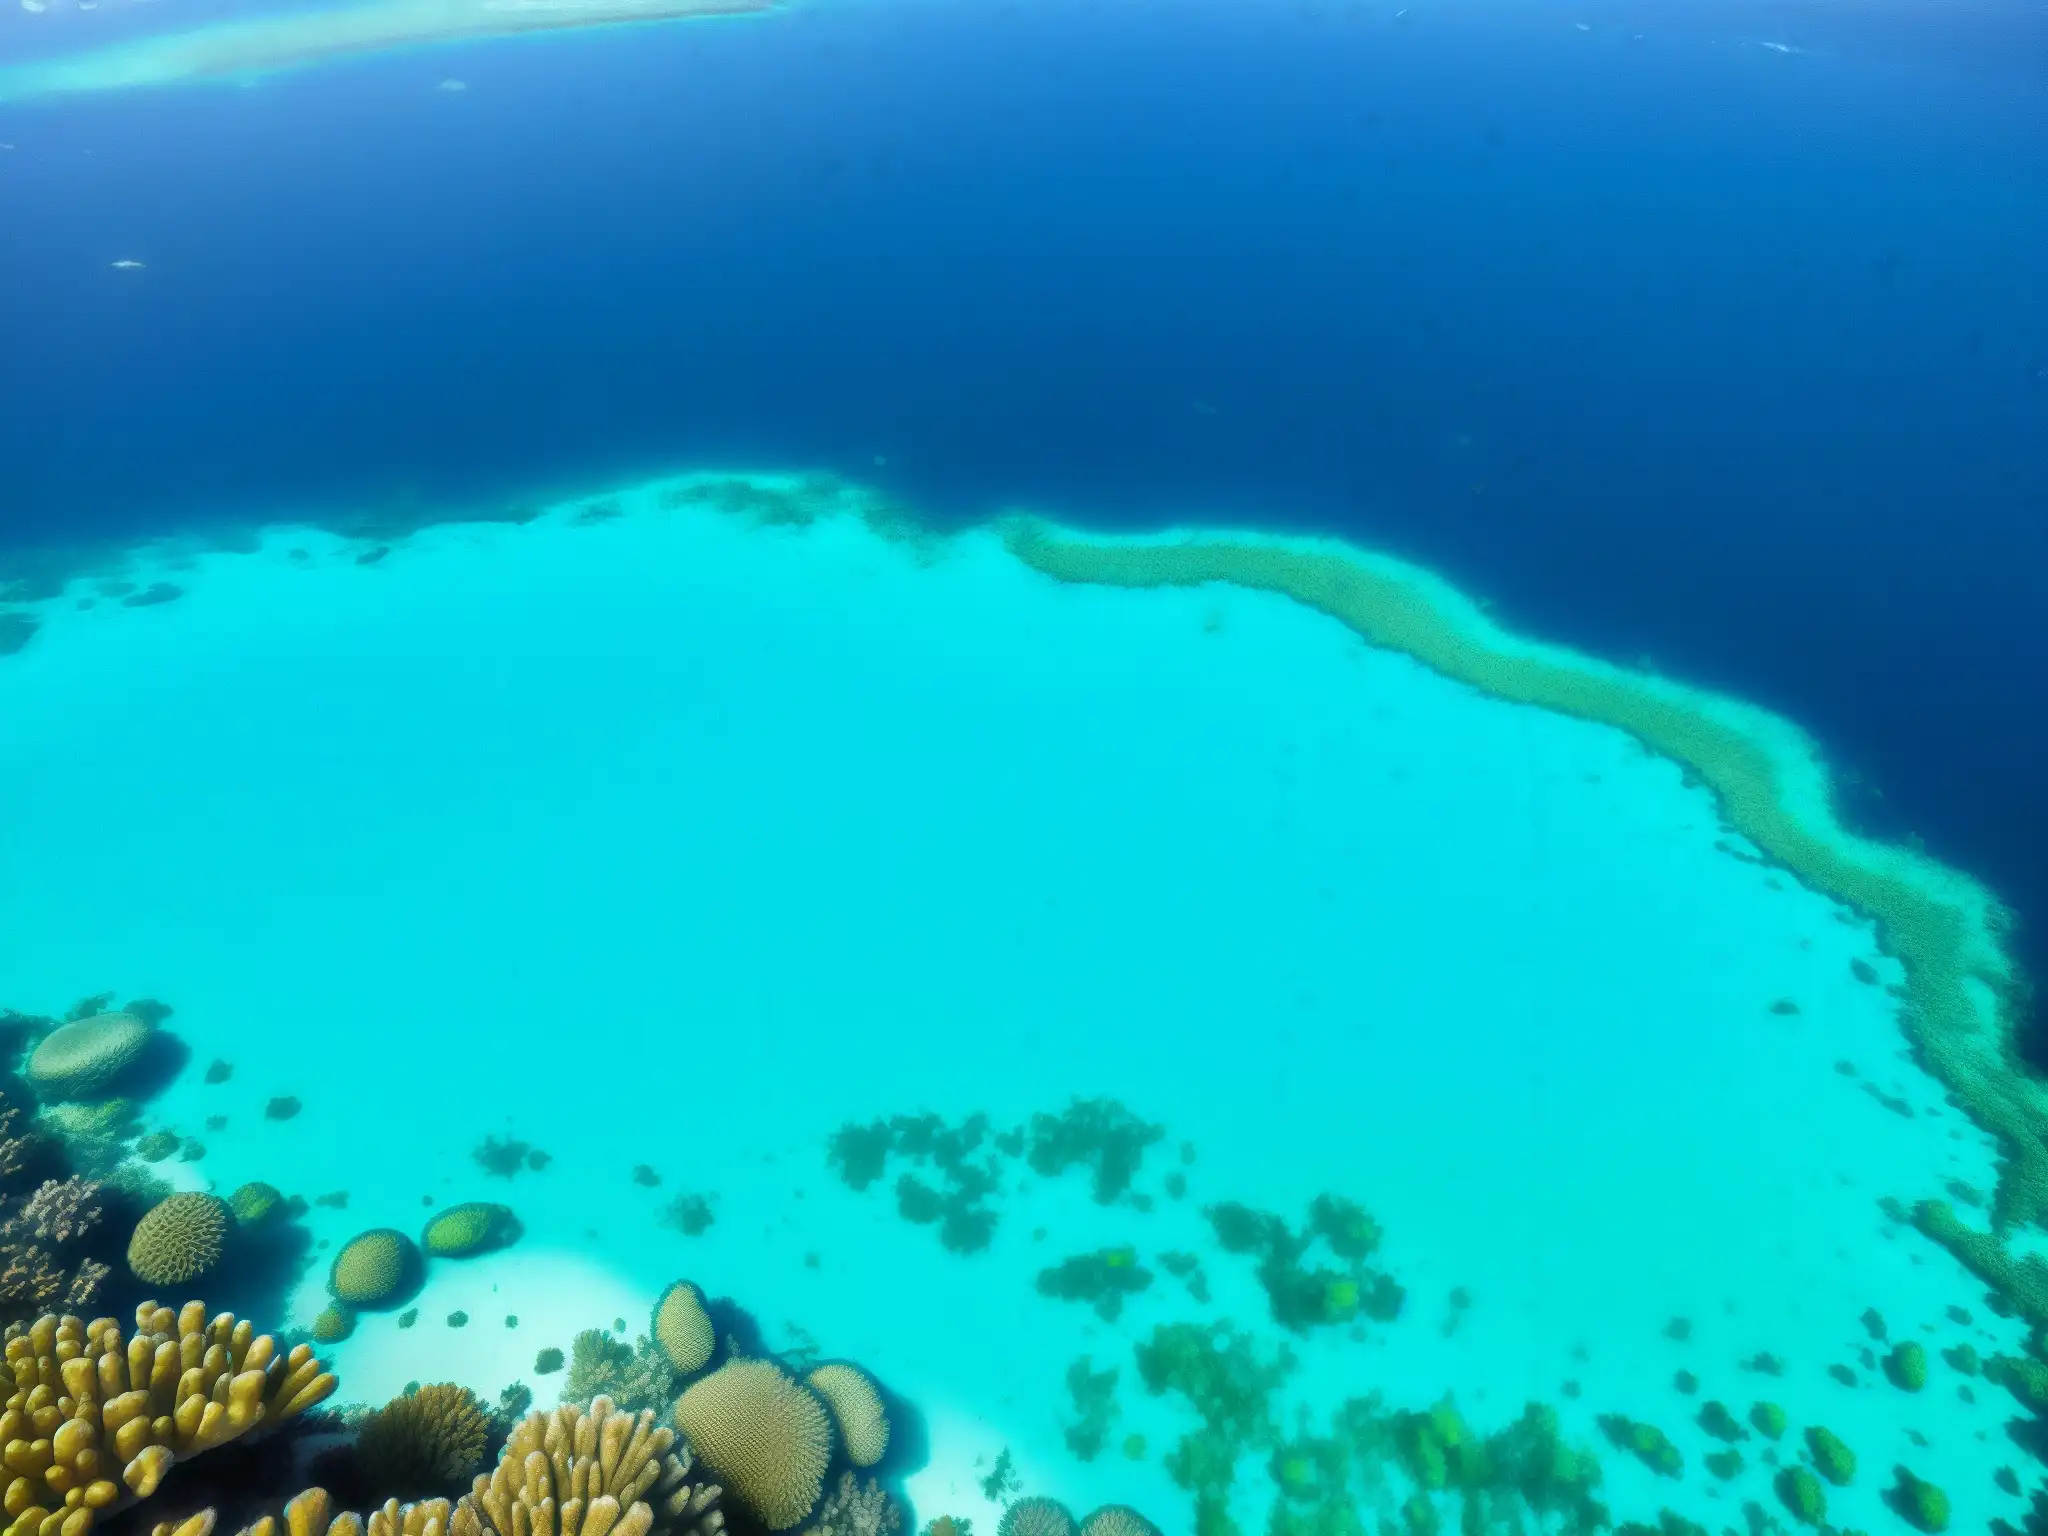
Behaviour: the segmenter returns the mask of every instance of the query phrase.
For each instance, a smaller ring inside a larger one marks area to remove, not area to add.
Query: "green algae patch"
[[[1814,1468],[1829,1482],[1838,1487],[1847,1486],[1853,1479],[1856,1467],[1856,1458],[1853,1452],[1840,1438],[1824,1427],[1814,1425],[1805,1431],[1805,1443]]]
[[[1951,1514],[1950,1500],[1943,1489],[1918,1477],[1901,1464],[1894,1469],[1895,1483],[1885,1494],[1885,1501],[1892,1510],[1915,1529],[1932,1536],[1947,1529]]]
[[[1826,1515],[1826,1496],[1820,1481],[1806,1467],[1797,1466],[1781,1469],[1773,1482],[1773,1487],[1782,1505],[1795,1519],[1806,1525],[1818,1527],[1824,1524]]]
[[[2048,1105],[2014,1064],[2024,982],[2005,946],[2010,917],[1986,887],[1914,850],[1859,837],[1837,819],[1829,774],[1814,743],[1793,724],[1752,706],[1512,636],[1449,584],[1418,567],[1335,543],[1184,534],[1123,540],[1078,534],[1034,518],[1012,518],[1000,529],[1009,550],[1026,564],[1057,581],[1138,589],[1224,584],[1284,596],[1340,622],[1373,646],[1405,654],[1433,671],[1497,698],[1615,727],[1695,774],[1714,794],[1731,829],[1817,891],[1875,920],[1883,945],[1904,967],[1901,1023],[1921,1062],[2000,1145],[2004,1158],[1995,1202],[2001,1226],[2048,1212]]]
[[[1633,1456],[1647,1468],[1658,1475],[1673,1478],[1681,1477],[1684,1468],[1683,1456],[1665,1432],[1650,1423],[1630,1419],[1623,1415],[1612,1413],[1599,1416],[1597,1423],[1602,1432],[1615,1447]]]
[[[1106,1323],[1119,1319],[1126,1298],[1146,1290],[1152,1283],[1153,1273],[1140,1264],[1135,1250],[1126,1246],[1075,1256],[1039,1272],[1035,1285],[1040,1294],[1051,1298],[1087,1302]]]
[[[1070,1362],[1065,1378],[1075,1417],[1064,1429],[1064,1438],[1070,1450],[1083,1462],[1093,1461],[1105,1446],[1119,1413],[1115,1398],[1119,1372],[1113,1367],[1097,1372],[1086,1356]]]
[[[1718,1400],[1710,1400],[1702,1406],[1696,1420],[1700,1428],[1709,1435],[1730,1444],[1747,1438],[1748,1434],[1725,1404]]]
[[[1722,1481],[1728,1481],[1740,1475],[1744,1468],[1745,1462],[1741,1452],[1730,1446],[1707,1454],[1703,1459],[1705,1466],[1712,1475]]]
[[[1164,1137],[1164,1127],[1144,1121],[1114,1099],[1077,1100],[1058,1114],[1036,1113],[1022,1135],[1021,1150],[1032,1170],[1042,1177],[1058,1177],[1073,1167],[1089,1170],[1093,1197],[1101,1205],[1126,1200],[1148,1149]]]
[[[1180,1398],[1199,1420],[1198,1427],[1183,1436],[1163,1460],[1168,1476],[1196,1499],[1195,1531],[1203,1534],[1233,1530],[1228,1512],[1240,1461],[1275,1449],[1280,1439],[1275,1396],[1297,1365],[1293,1353],[1285,1348],[1261,1350],[1248,1335],[1227,1322],[1206,1326],[1183,1322],[1159,1326],[1134,1352],[1140,1376],[1149,1393]]]
[[[1917,1342],[1907,1341],[1897,1345],[1886,1355],[1883,1365],[1884,1374],[1891,1384],[1903,1391],[1916,1393],[1924,1389],[1928,1378],[1928,1359],[1924,1347]]]
[[[1281,1216],[1234,1202],[1217,1203],[1204,1211],[1220,1247],[1228,1254],[1252,1258],[1274,1320],[1294,1333],[1352,1323],[1363,1317],[1386,1323],[1399,1316],[1406,1293],[1392,1277],[1369,1262],[1381,1242],[1381,1228],[1358,1203],[1327,1193],[1315,1197],[1303,1227],[1296,1229]]]

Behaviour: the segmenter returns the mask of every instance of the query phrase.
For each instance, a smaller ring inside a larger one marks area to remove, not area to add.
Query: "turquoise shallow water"
[[[1164,1531],[1197,1529],[1169,1452],[1197,1423],[1185,1401],[1147,1391],[1138,1352],[1159,1327],[1226,1320],[1260,1353],[1295,1357],[1267,1404],[1279,1436],[1322,1430],[1347,1400],[1420,1411],[1449,1397],[1482,1434],[1541,1402],[1604,1469],[1599,1494],[1617,1520],[1788,1521],[1779,1478],[1816,1424],[1855,1448],[1863,1470],[1826,1494],[1832,1524],[1875,1532],[1903,1528],[1881,1497],[1898,1462],[1946,1489],[1957,1527],[2021,1516],[2009,1395],[1941,1360],[1940,1349],[2018,1350],[2025,1323],[1986,1312],[1983,1285],[1878,1204],[1992,1188],[1995,1148],[1905,1049],[1896,960],[1871,923],[1756,853],[1698,779],[1613,727],[1488,697],[1275,592],[1066,585],[1028,567],[989,529],[936,539],[878,519],[858,489],[804,486],[805,523],[766,518],[789,480],[656,482],[552,508],[525,526],[445,525],[375,547],[283,524],[243,551],[138,551],[124,580],[175,584],[177,600],[131,608],[81,577],[0,672],[3,801],[32,808],[0,850],[0,1000],[46,1014],[101,990],[162,998],[193,1058],[134,1128],[198,1137],[204,1157],[153,1165],[179,1187],[227,1192],[254,1178],[307,1198],[313,1260],[264,1322],[307,1329],[327,1304],[326,1262],[350,1235],[476,1198],[509,1203],[525,1235],[501,1253],[429,1265],[413,1321],[371,1310],[327,1354],[346,1400],[374,1404],[421,1380],[557,1393],[535,1354],[592,1327],[642,1332],[657,1294],[681,1277],[752,1312],[766,1348],[857,1359],[906,1406],[896,1486],[916,1512],[994,1530],[1015,1487],[984,1483],[1006,1453],[1023,1492],[1143,1508]],[[960,1254],[899,1213],[895,1179],[849,1189],[827,1159],[839,1128],[897,1114],[987,1115],[998,1130],[1104,1100],[1158,1130],[1126,1188],[1098,1202],[1084,1168],[1049,1176],[997,1151],[987,1246]],[[1370,1266],[1406,1291],[1397,1316],[1291,1329],[1205,1212],[1238,1201],[1299,1227],[1320,1194],[1360,1202],[1385,1231]],[[1113,1317],[1041,1293],[1040,1274],[1070,1256],[1123,1250],[1152,1277]],[[1244,1532],[1305,1504],[1271,1438],[1243,1452],[1226,1506]],[[1703,1404],[1782,1403],[1793,1429],[1781,1446],[1741,1430],[1742,1470],[1719,1476]],[[1074,1361],[1118,1373],[1100,1455],[1075,1454]],[[1336,1499],[1363,1519],[1398,1519],[1416,1485],[1397,1457]],[[1663,1474],[1613,1444],[1613,1414],[1662,1428],[1683,1469]],[[496,1178],[473,1155],[489,1135],[532,1142],[547,1165]],[[1878,1357],[1905,1340],[1935,1357],[1924,1387],[1893,1385]],[[677,1195],[703,1196],[712,1222],[692,1236],[662,1218]]]

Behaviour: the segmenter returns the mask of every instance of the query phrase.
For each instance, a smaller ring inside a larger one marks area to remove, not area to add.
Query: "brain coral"
[[[682,1375],[691,1375],[702,1369],[714,1352],[716,1341],[715,1329],[707,1310],[702,1292],[690,1282],[679,1280],[668,1287],[656,1304],[652,1317],[651,1334],[665,1358]]]
[[[336,1382],[304,1344],[280,1357],[273,1339],[227,1313],[210,1318],[196,1300],[177,1313],[148,1301],[136,1309],[136,1333],[125,1340],[116,1321],[47,1316],[8,1329],[0,1385],[8,1393],[0,1414],[0,1507],[11,1513],[15,1536],[84,1536],[98,1517],[150,1496],[173,1465],[263,1426],[274,1426],[323,1401]]]
[[[135,1226],[127,1251],[128,1266],[141,1279],[151,1285],[178,1285],[205,1273],[218,1261],[230,1214],[227,1204],[211,1194],[189,1192],[171,1195],[147,1212]]]
[[[1081,1523],[1080,1536],[1161,1536],[1159,1528],[1131,1507],[1121,1505],[1098,1508]]]
[[[1022,1499],[1011,1505],[1004,1514],[997,1530],[997,1536],[1076,1536],[1075,1520],[1063,1504],[1049,1497],[1034,1496]]]
[[[445,1487],[459,1489],[484,1461],[491,1419],[468,1389],[454,1384],[433,1384],[399,1396],[365,1420],[357,1436],[355,1454],[366,1485],[404,1497],[428,1494]]]
[[[676,1401],[673,1418],[692,1446],[729,1492],[773,1531],[789,1530],[803,1521],[817,1504],[832,1451],[831,1419],[818,1396],[768,1361],[745,1359],[730,1362],[691,1385]]]
[[[109,1083],[136,1059],[152,1035],[151,1025],[131,1013],[102,1013],[62,1025],[45,1038],[29,1057],[26,1072],[30,1082],[51,1098],[90,1098],[100,1096]]]
[[[725,1528],[719,1486],[694,1481],[689,1454],[670,1429],[655,1427],[651,1410],[634,1415],[618,1411],[609,1398],[595,1398],[587,1412],[572,1405],[531,1415],[514,1428],[491,1475],[480,1476],[457,1504],[446,1528],[449,1536],[534,1536],[556,1530],[555,1511],[571,1500],[583,1500],[580,1528],[563,1519],[562,1530],[594,1536],[718,1536]]]
[[[420,1245],[429,1255],[445,1258],[462,1258],[507,1245],[521,1235],[520,1225],[510,1209],[504,1205],[486,1202],[471,1202],[454,1206],[432,1218],[423,1230]]]
[[[409,1238],[394,1229],[371,1229],[347,1241],[332,1263],[328,1284],[329,1292],[339,1301],[355,1307],[375,1307],[399,1301],[414,1278],[418,1265],[418,1254]]]
[[[888,1448],[890,1429],[880,1391],[868,1374],[850,1364],[830,1363],[813,1370],[804,1381],[823,1398],[831,1412],[853,1466],[868,1468],[880,1461]]]

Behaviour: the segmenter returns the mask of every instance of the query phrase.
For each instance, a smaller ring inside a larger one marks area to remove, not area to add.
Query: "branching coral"
[[[604,1396],[631,1414],[648,1409],[660,1412],[668,1407],[677,1386],[677,1376],[667,1357],[644,1335],[631,1346],[601,1330],[584,1330],[573,1339],[570,1365],[561,1393],[561,1402],[582,1405]]]
[[[110,1272],[109,1266],[89,1258],[81,1260],[74,1269],[47,1248],[32,1242],[0,1242],[0,1313],[11,1320],[34,1316],[54,1307],[76,1312],[91,1308]]]
[[[86,1235],[98,1225],[102,1213],[99,1201],[102,1186],[94,1180],[74,1176],[60,1180],[45,1180],[23,1205],[20,1216],[41,1240],[62,1245]]]
[[[401,1395],[367,1418],[359,1430],[354,1452],[366,1485],[404,1497],[426,1496],[444,1488],[458,1491],[484,1461],[491,1428],[490,1417],[468,1389],[452,1384],[433,1384]]]
[[[902,1530],[902,1514],[895,1502],[873,1479],[859,1483],[852,1472],[846,1472],[833,1492],[820,1507],[814,1523],[808,1528],[807,1536],[893,1536]]]
[[[689,1387],[675,1403],[675,1422],[704,1461],[744,1507],[775,1532],[799,1526],[816,1508],[833,1448],[832,1421],[819,1397],[767,1360],[735,1359]]]
[[[715,1536],[725,1529],[718,1485],[695,1480],[689,1453],[669,1429],[655,1427],[653,1413],[625,1414],[601,1396],[585,1411],[566,1405],[546,1414],[535,1412],[514,1428],[491,1475],[478,1477],[449,1517],[449,1536]]]
[[[147,1212],[135,1227],[127,1251],[129,1267],[143,1282],[153,1285],[178,1285],[206,1273],[217,1263],[231,1214],[225,1202],[209,1194],[189,1192],[171,1195]]]
[[[208,1318],[203,1304],[194,1300],[177,1313],[148,1301],[137,1308],[135,1334],[125,1339],[115,1321],[46,1316],[6,1331],[4,1382],[9,1391],[0,1418],[0,1504],[12,1518],[8,1536],[84,1536],[97,1517],[152,1494],[172,1465],[261,1428],[273,1427],[326,1399],[336,1383],[303,1344],[281,1358],[273,1339],[227,1313]]]
[[[452,1509],[449,1500],[439,1499],[402,1505],[395,1498],[366,1516],[335,1510],[325,1488],[306,1489],[285,1504],[282,1519],[268,1514],[241,1530],[238,1536],[444,1536]],[[210,1507],[179,1523],[166,1522],[155,1526],[151,1536],[212,1536],[218,1513]]]

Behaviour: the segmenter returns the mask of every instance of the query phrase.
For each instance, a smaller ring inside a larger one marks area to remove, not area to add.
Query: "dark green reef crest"
[[[1060,581],[1137,589],[1225,585],[1282,595],[1337,620],[1374,647],[1401,652],[1439,674],[1496,698],[1618,728],[1688,770],[1713,792],[1730,828],[1815,890],[1867,916],[1905,971],[1901,1023],[1920,1061],[1999,1144],[2003,1158],[1993,1217],[2001,1230],[2048,1215],[2048,1097],[2023,1069],[2012,1046],[2029,991],[2003,942],[2011,920],[1994,896],[1977,882],[1914,851],[1865,839],[1842,826],[1834,811],[1828,773],[1814,745],[1792,725],[1753,707],[1510,635],[1455,589],[1421,569],[1343,546],[1230,535],[1119,539],[1084,534],[1021,516],[999,526],[1008,549],[1027,565]],[[1949,1244],[1939,1224],[1928,1224],[1932,1236]]]

